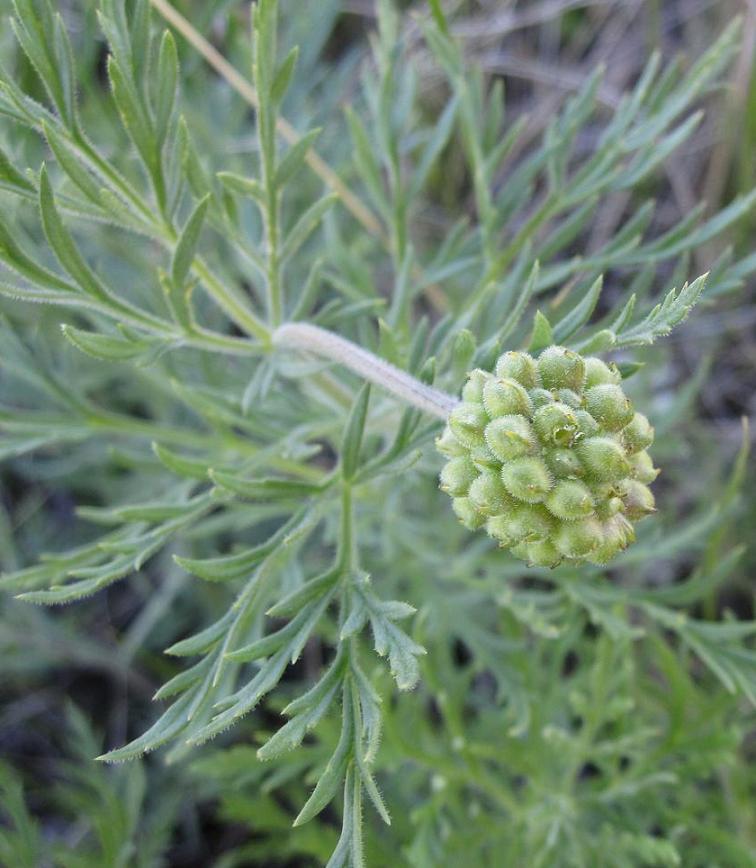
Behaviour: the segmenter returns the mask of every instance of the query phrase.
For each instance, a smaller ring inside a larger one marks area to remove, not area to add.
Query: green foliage
[[[99,746],[98,740],[79,711],[72,706],[68,710],[67,757],[56,770],[59,779],[52,792],[52,801],[58,804],[62,812],[82,824],[77,842],[47,841],[39,822],[28,812],[22,781],[11,766],[0,765],[0,790],[3,796],[2,811],[7,824],[0,831],[0,856],[4,864],[27,868],[58,866],[65,868],[92,868],[103,865],[148,867],[162,864],[161,855],[167,847],[179,806],[180,796],[163,784],[148,794],[144,768],[137,762],[119,771],[107,770],[92,760]]]
[[[86,818],[86,844],[48,851],[17,772],[4,765],[0,859],[14,865],[161,865],[180,803],[218,799],[221,818],[249,827],[249,841],[231,846],[217,865],[271,864],[290,857],[331,865],[747,865],[756,838],[744,741],[746,704],[756,702],[755,626],[722,611],[720,596],[743,553],[727,531],[740,509],[747,447],[725,480],[730,455],[717,453],[712,478],[686,479],[700,462],[687,418],[696,389],[681,390],[672,408],[646,370],[627,382],[636,406],[657,426],[657,464],[670,459],[658,515],[639,528],[639,541],[610,564],[525,567],[485,537],[471,537],[459,525],[438,488],[440,424],[342,369],[275,344],[281,323],[303,320],[345,336],[423,383],[458,393],[469,369],[491,369],[502,351],[560,344],[585,354],[615,352],[625,378],[645,362],[662,371],[666,352],[659,340],[684,322],[697,303],[703,320],[723,297],[735,305],[756,261],[727,252],[701,277],[690,259],[705,244],[718,239],[756,204],[755,192],[705,217],[702,210],[660,221],[647,187],[665,160],[695,131],[699,102],[724,74],[736,44],[738,21],[682,72],[660,72],[656,56],[608,118],[598,108],[599,72],[555,111],[539,144],[520,149],[525,124],[509,122],[500,88],[469,64],[439,1],[419,14],[412,42],[390,0],[378,3],[379,21],[356,93],[352,59],[330,67],[321,56],[336,19],[336,4],[326,3],[309,32],[297,14],[281,15],[276,0],[253,7],[251,42],[226,9],[233,59],[248,64],[255,90],[255,117],[199,66],[192,48],[166,31],[146,0],[101,0],[81,31],[67,27],[48,0],[15,0],[12,18],[16,41],[0,83],[0,451],[20,542],[3,530],[3,588],[27,603],[66,604],[127,581],[143,613],[121,629],[118,677],[133,664],[161,681],[151,722],[101,756],[117,769],[86,760],[101,752],[83,720],[75,714],[76,761],[64,767],[65,814]],[[68,610],[3,617],[0,646],[19,669],[48,667],[26,651],[29,637],[64,631],[71,660],[98,657],[83,630],[66,630]],[[618,227],[596,247],[582,249],[597,208],[613,196],[627,197]],[[79,503],[77,520],[58,533],[46,493],[62,486]],[[429,122],[419,74],[432,64],[443,103]],[[106,85],[78,45],[105,39]],[[138,758],[164,747],[177,777]],[[342,112],[338,76],[350,82],[351,104]],[[590,128],[596,145],[585,153],[580,136]],[[682,507],[673,497],[675,486],[686,489]]]

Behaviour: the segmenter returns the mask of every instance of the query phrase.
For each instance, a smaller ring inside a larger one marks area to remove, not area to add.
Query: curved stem
[[[445,420],[459,402],[457,398],[423,383],[383,359],[342,337],[319,327],[302,323],[288,323],[279,327],[273,334],[273,346],[287,347],[313,353],[347,367],[364,379],[381,387],[421,410]]]

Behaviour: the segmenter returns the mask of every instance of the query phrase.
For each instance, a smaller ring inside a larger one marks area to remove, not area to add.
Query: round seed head
[[[466,402],[480,403],[482,399],[483,391],[485,384],[491,375],[487,372],[480,369],[475,369],[468,373],[466,383],[462,390],[462,400]]]
[[[585,393],[586,407],[595,420],[608,431],[619,431],[627,425],[634,416],[632,405],[620,387],[612,384],[603,384],[592,387]]]
[[[511,497],[505,490],[499,473],[494,471],[485,471],[476,477],[469,487],[468,498],[478,511],[485,516],[490,516],[502,513],[512,508],[514,503]]]
[[[551,446],[568,447],[573,441],[578,431],[578,424],[574,411],[568,406],[560,402],[552,402],[539,408],[533,415],[533,426],[540,440],[546,445]]]
[[[604,540],[601,523],[595,518],[591,517],[576,521],[562,522],[554,536],[554,543],[559,552],[565,557],[579,559],[585,558],[599,547]]]
[[[484,445],[484,429],[489,420],[482,405],[470,402],[463,402],[455,407],[450,414],[448,423],[452,432],[459,442],[465,446],[471,448]]]
[[[579,442],[577,446],[577,453],[586,470],[589,477],[598,482],[616,482],[624,478],[628,474],[630,467],[621,445],[614,439],[607,437],[591,437]]]
[[[495,456],[501,461],[508,461],[533,452],[537,447],[537,440],[530,424],[524,416],[514,415],[497,417],[485,427],[485,440],[488,447]]]
[[[537,457],[528,456],[518,458],[503,465],[501,474],[504,485],[508,492],[517,499],[530,503],[537,503],[543,501],[552,486],[552,480],[548,470],[543,460]]]
[[[478,470],[468,456],[459,456],[452,459],[445,464],[440,475],[440,488],[454,497],[459,497],[467,495],[470,486],[478,475]]]
[[[496,364],[496,377],[514,379],[527,389],[531,389],[537,385],[537,369],[535,361],[529,354],[522,352],[509,351],[500,356]]]
[[[576,353],[563,347],[553,346],[544,350],[538,358],[538,369],[542,386],[546,389],[557,389],[566,388],[578,392],[582,391],[585,377],[585,365],[582,357]]]
[[[621,376],[617,367],[613,363],[609,365],[597,358],[593,357],[589,357],[585,359],[585,388],[589,389],[596,385],[609,384],[619,385],[621,382]]]
[[[501,416],[517,414],[528,416],[532,413],[533,403],[526,390],[518,381],[510,378],[491,378],[485,383],[482,400],[487,413],[491,419]]]
[[[536,363],[527,353],[509,352],[498,358],[495,375],[479,369],[472,372],[463,391],[463,401],[451,412],[445,432],[437,441],[438,449],[449,459],[441,474],[441,488],[452,495],[454,512],[470,530],[485,526],[489,535],[531,565],[554,566],[563,560],[604,564],[634,540],[634,522],[655,509],[653,497],[647,486],[658,473],[645,449],[653,441],[653,430],[644,415],[634,412],[621,387],[621,377],[616,367],[593,358],[585,359],[559,346],[544,350]]]
[[[637,453],[647,448],[653,443],[654,437],[654,429],[650,424],[646,416],[640,413],[635,413],[622,432],[623,443],[628,454],[632,454]]]
[[[573,521],[585,518],[593,514],[595,505],[593,497],[587,486],[578,480],[562,479],[557,482],[554,488],[549,494],[545,501],[545,505],[549,512],[561,520]]]

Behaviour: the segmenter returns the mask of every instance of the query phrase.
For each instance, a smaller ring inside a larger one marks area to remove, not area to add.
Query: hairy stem
[[[356,541],[354,533],[354,510],[351,484],[344,479],[342,483],[341,518],[341,532],[339,558],[340,567],[351,574],[357,568],[357,556]]]
[[[300,323],[288,323],[279,327],[273,334],[273,346],[285,347],[310,352],[340,364],[356,373],[362,378],[383,388],[415,407],[445,420],[458,403],[458,398],[426,385],[383,359],[342,337],[319,327]]]

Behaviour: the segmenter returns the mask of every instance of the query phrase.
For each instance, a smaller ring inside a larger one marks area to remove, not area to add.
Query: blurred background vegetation
[[[166,768],[158,759],[108,769],[90,761],[104,747],[122,743],[153,715],[149,698],[171,671],[161,652],[212,600],[213,589],[182,596],[189,577],[162,555],[149,569],[82,604],[47,611],[5,598],[0,603],[0,655],[4,664],[0,692],[0,821],[8,832],[0,841],[0,863],[16,868],[19,853],[27,853],[26,865],[116,866],[301,865],[327,858],[338,832],[328,820],[290,833],[291,806],[270,794],[277,782],[262,782],[263,772],[251,762],[244,777],[246,747],[240,746],[209,763],[207,757]],[[704,198],[710,213],[756,185],[756,4],[751,0],[479,0],[455,0],[448,8],[471,65],[504,84],[509,122],[525,117],[526,129],[515,154],[523,159],[555,113],[600,64],[606,68],[598,99],[609,113],[655,51],[686,69],[737,14],[743,15],[740,48],[721,88],[708,98],[704,123],[646,186],[657,202],[654,231],[660,234]],[[637,390],[655,393],[657,427],[682,424],[684,439],[664,440],[654,459],[666,470],[656,489],[663,509],[682,519],[699,511],[727,473],[742,442],[742,416],[753,418],[756,407],[756,300],[751,287],[706,306],[668,340],[647,351]],[[89,443],[88,465],[59,448],[4,463],[0,480],[0,566],[7,571],[32,562],[40,552],[59,549],[87,535],[73,510],[77,501],[98,502],[98,487],[125,488],[132,455]],[[285,110],[303,128],[325,123],[319,147],[338,170],[352,148],[343,123],[333,121],[356,97],[357,76],[367,63],[375,12],[372,0],[284,0],[281,26],[283,43],[301,45],[300,71]],[[200,154],[212,168],[242,170],[255,147],[250,109],[179,39],[184,80],[182,104]],[[120,128],[106,95],[104,46],[90,1],[59,0],[76,47],[83,115],[89,127],[116,152]],[[240,70],[248,69],[249,4],[233,0],[177,0],[176,5]],[[438,238],[448,214],[472,212],[469,181],[457,143],[432,184],[435,196],[417,217],[416,235]],[[448,93],[424,47],[413,13],[424,8],[423,3],[403,3],[402,40],[421,72],[418,85],[429,121],[442,111]],[[707,607],[752,619],[756,547],[751,547]],[[605,201],[573,248],[586,254],[599,249],[618,227],[627,203],[619,193]],[[752,542],[756,525],[756,479],[751,465],[739,506],[719,533],[732,545]],[[756,841],[752,780],[737,779],[728,795],[738,807],[743,844],[720,864],[747,865],[746,844]],[[751,214],[724,238],[695,252],[694,270],[706,271],[728,245],[752,256],[756,215]],[[30,94],[40,87],[5,23],[0,30],[0,58]],[[42,335],[52,312],[3,300],[0,311]],[[685,565],[660,563],[655,583],[673,582]],[[139,413],[138,394],[123,383],[115,399]],[[43,145],[31,137],[22,144],[30,165],[38,164]],[[120,256],[125,239],[110,235],[114,250],[99,249],[97,257]],[[596,143],[589,125],[578,146],[589,154]],[[742,756],[744,775],[755,746],[747,738]],[[388,753],[402,738],[387,734]],[[0,0],[3,17],[10,12],[10,0]],[[612,305],[611,285],[602,303]],[[408,721],[397,714],[395,729]],[[414,817],[415,834],[424,820]]]

